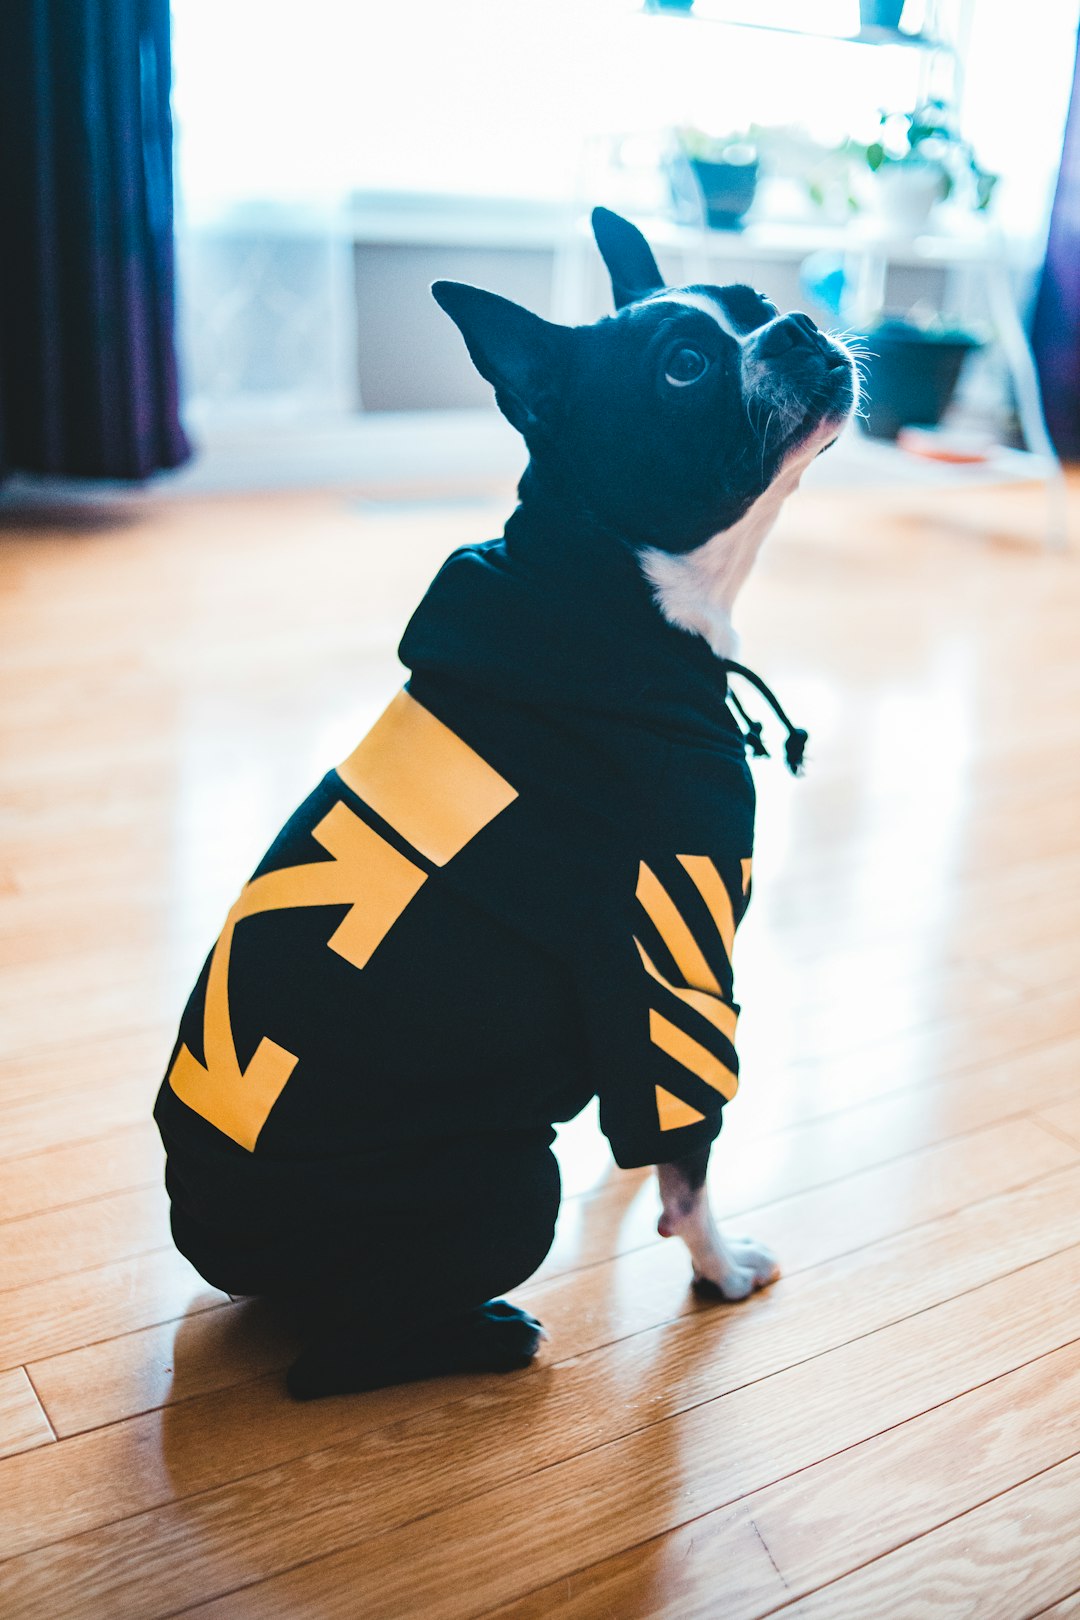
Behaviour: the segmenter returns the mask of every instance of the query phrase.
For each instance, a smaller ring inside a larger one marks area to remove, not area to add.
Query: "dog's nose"
[[[825,341],[819,329],[811,318],[802,312],[794,312],[773,321],[760,335],[758,345],[758,355],[762,358],[777,358],[797,347],[825,350]]]

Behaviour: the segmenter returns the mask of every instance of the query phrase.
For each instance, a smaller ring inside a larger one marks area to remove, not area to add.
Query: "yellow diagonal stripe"
[[[713,861],[708,856],[678,855],[677,859],[691,878],[705,902],[721,937],[729,962],[732,958],[735,930],[735,924],[731,900],[727,890]]]
[[[738,1080],[735,1074],[705,1047],[653,1009],[650,1009],[650,1033],[653,1044],[729,1100],[734,1097],[738,1088]]]
[[[334,858],[276,870],[252,879],[233,905],[212,955],[204,999],[203,1064],[182,1044],[168,1078],[171,1089],[196,1112],[250,1152],[299,1058],[264,1036],[243,1071],[236,1055],[229,1002],[229,967],[237,924],[249,917],[272,910],[347,904],[350,908],[328,941],[329,947],[361,969],[427,879],[427,874],[383,839],[339,800],[313,829],[312,835]]]
[[[655,1090],[657,1109],[661,1131],[676,1129],[701,1121],[706,1117],[696,1109],[657,1084]]]
[[[749,892],[752,874],[752,858],[742,858],[740,863],[742,880],[742,890],[744,897]]]
[[[397,695],[353,753],[336,768],[342,781],[403,837],[436,865],[443,865],[459,852],[477,833],[517,798],[517,791],[470,746],[403,690]]]
[[[716,996],[697,990],[679,987],[670,983],[656,968],[636,936],[634,941],[646,971],[670,993],[702,1015],[732,1042],[734,1042],[737,1022],[737,1014],[732,1006]]]
[[[721,989],[705,957],[674,903],[650,867],[642,862],[639,868],[636,896],[656,928],[689,987],[720,996]]]

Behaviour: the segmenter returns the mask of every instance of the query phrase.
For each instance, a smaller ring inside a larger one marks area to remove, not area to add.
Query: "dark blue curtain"
[[[1035,307],[1032,336],[1041,381],[1048,427],[1061,457],[1073,460],[1080,459],[1080,41],[1060,170],[1051,219],[1046,258]]]
[[[0,0],[0,474],[15,469],[56,475],[137,479],[184,462],[190,451],[179,421],[175,354],[170,92],[170,21],[168,0]]]

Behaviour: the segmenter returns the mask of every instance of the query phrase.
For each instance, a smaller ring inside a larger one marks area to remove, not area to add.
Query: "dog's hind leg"
[[[297,1359],[286,1376],[287,1387],[295,1399],[304,1400],[335,1394],[355,1393],[451,1374],[508,1372],[525,1367],[535,1356],[545,1332],[538,1320],[503,1300],[493,1300],[448,1320],[414,1324],[407,1332],[380,1342],[369,1333],[344,1331],[310,1347]]]
[[[497,1296],[525,1281],[537,1269],[551,1245],[560,1197],[559,1171],[545,1134],[543,1143],[534,1136],[494,1137],[461,1157],[452,1187],[417,1186],[415,1205],[388,1221],[386,1232],[365,1244],[351,1267],[347,1259],[323,1288],[323,1329],[290,1369],[286,1385],[297,1400],[357,1392],[449,1374],[507,1372],[526,1366],[536,1354],[545,1331],[535,1318]],[[325,1298],[334,1289],[338,1299]]]

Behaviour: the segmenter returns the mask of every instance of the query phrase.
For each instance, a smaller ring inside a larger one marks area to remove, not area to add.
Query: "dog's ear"
[[[495,389],[497,405],[509,421],[522,433],[543,421],[553,405],[570,335],[569,329],[546,321],[505,297],[465,284],[444,280],[435,282],[430,290],[438,303],[460,329],[476,369]]]
[[[617,214],[602,207],[596,207],[592,214],[592,225],[598,247],[611,276],[615,305],[618,310],[649,293],[663,288],[665,284],[648,243],[638,228]]]

